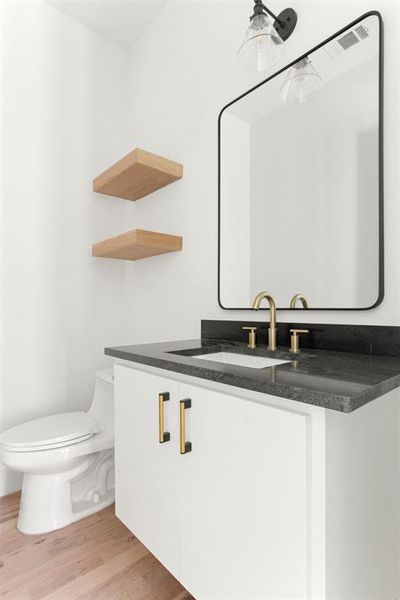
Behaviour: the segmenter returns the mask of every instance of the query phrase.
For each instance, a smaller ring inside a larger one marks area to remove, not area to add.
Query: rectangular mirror
[[[383,297],[382,88],[382,25],[379,13],[371,11],[225,107],[219,116],[219,304],[225,309],[250,309],[256,293],[268,290],[276,299],[278,309],[288,309],[295,294],[304,294],[310,309],[329,310],[365,310],[378,305]]]

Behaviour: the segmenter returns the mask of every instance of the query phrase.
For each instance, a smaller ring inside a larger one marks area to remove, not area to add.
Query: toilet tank
[[[92,403],[87,413],[92,416],[95,420],[105,428],[109,428],[114,429],[114,384],[113,367],[96,372],[95,377],[95,384]]]

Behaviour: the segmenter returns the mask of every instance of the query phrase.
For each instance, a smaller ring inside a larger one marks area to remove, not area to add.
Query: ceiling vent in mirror
[[[361,25],[355,28],[355,30],[361,40],[362,40],[368,37],[369,35],[368,29],[363,25]]]
[[[342,54],[360,42],[368,38],[370,34],[367,27],[363,25],[361,25],[351,30],[341,37],[337,39],[327,46],[325,47],[325,51],[332,59]]]
[[[293,9],[289,8],[284,10],[277,16],[268,9],[262,2],[262,0],[254,0],[254,7],[244,39],[237,53],[237,59],[239,64],[244,70],[254,72],[262,72],[275,66],[281,60],[283,53],[283,44],[290,36],[294,31],[297,21],[297,14]]]

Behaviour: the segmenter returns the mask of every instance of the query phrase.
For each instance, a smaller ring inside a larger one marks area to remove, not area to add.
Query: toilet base
[[[50,532],[67,526],[112,504],[115,498],[114,483],[114,454],[112,449],[83,457],[81,462],[68,471],[59,474],[32,474],[28,473],[24,474],[19,515],[17,523],[18,530],[25,534],[41,534]]]

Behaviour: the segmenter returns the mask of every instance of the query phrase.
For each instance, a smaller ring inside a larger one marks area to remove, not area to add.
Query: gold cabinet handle
[[[184,454],[188,453],[192,451],[192,446],[191,442],[186,441],[186,429],[185,414],[185,410],[191,408],[191,399],[185,399],[180,401],[180,454]]]
[[[159,403],[159,443],[164,443],[170,441],[170,433],[164,431],[164,402],[169,401],[170,397],[169,392],[162,392],[164,393],[159,393],[158,397]]]

